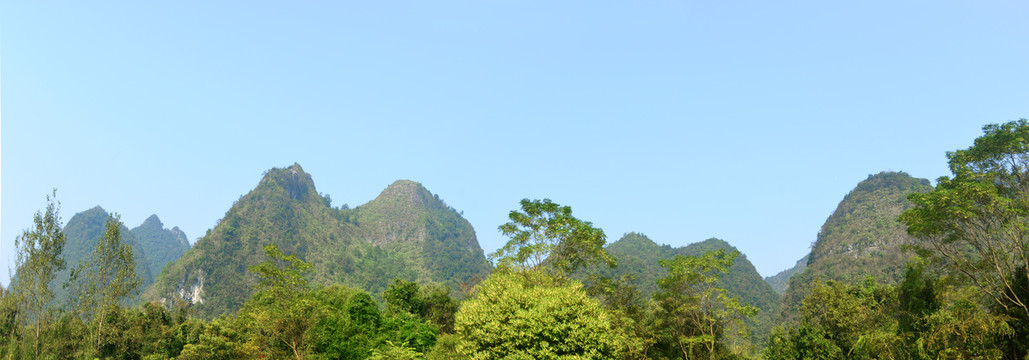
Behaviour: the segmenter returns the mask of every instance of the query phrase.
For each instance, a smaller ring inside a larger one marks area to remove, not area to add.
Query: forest
[[[0,357],[7,359],[775,359],[1029,359],[1029,120],[986,125],[970,147],[946,153],[951,174],[937,179],[933,185],[897,172],[871,176],[849,194],[823,227],[809,257],[776,281],[778,292],[760,289],[740,273],[755,272],[742,254],[715,238],[688,249],[662,248],[636,232],[611,245],[603,229],[573,215],[571,207],[548,200],[523,199],[499,230],[509,240],[483,263],[470,226],[438,198],[411,181],[394,183],[377,201],[354,208],[331,208],[331,200],[318,194],[299,167],[271,170],[255,191],[242,198],[216,227],[175,261],[162,255],[152,275],[142,275],[134,240],[117,215],[106,216],[94,245],[71,262],[65,253],[70,243],[55,190],[17,241],[16,271],[7,288],[0,287]],[[201,289],[207,281],[206,297],[184,295],[198,272]],[[319,242],[345,245],[332,252],[318,250]],[[414,246],[413,238],[443,239]],[[218,291],[232,295],[232,301],[218,301]]]

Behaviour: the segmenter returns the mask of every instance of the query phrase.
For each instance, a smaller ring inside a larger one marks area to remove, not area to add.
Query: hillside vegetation
[[[164,273],[146,293],[146,299],[170,301],[179,298],[195,304],[199,315],[209,317],[234,312],[252,295],[257,280],[246,271],[264,260],[263,246],[276,245],[283,253],[294,254],[314,268],[309,278],[313,284],[342,284],[378,293],[384,290],[394,278],[425,283],[442,283],[456,291],[472,285],[489,274],[490,270],[470,224],[456,212],[419,184],[411,181],[398,181],[386,188],[375,200],[353,209],[332,208],[327,198],[318,193],[311,177],[297,163],[287,168],[277,168],[267,171],[256,187],[233,204],[223,219]]]

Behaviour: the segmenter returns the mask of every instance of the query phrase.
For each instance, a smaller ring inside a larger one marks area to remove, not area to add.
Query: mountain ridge
[[[179,297],[197,305],[201,316],[211,317],[238,309],[249,296],[256,281],[246,270],[265,260],[262,246],[275,243],[283,253],[293,254],[312,265],[313,270],[308,276],[312,284],[342,284],[360,288],[373,293],[380,293],[394,277],[410,281],[443,283],[455,291],[486,276],[491,270],[482,252],[470,223],[416,181],[396,180],[374,199],[352,209],[335,209],[330,207],[328,198],[318,194],[312,177],[298,163],[286,168],[273,168],[265,172],[258,185],[233,204],[219,222],[159,278],[146,294],[146,299],[168,301]]]

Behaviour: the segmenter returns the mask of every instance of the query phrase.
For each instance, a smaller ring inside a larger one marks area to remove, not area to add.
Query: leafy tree
[[[727,253],[722,249],[699,256],[677,256],[673,259],[659,261],[668,271],[668,275],[658,280],[660,291],[653,296],[665,314],[667,337],[669,341],[677,347],[684,358],[708,357],[713,360],[718,354],[718,344],[726,338],[723,330],[734,323],[741,324],[743,319],[748,318],[757,313],[757,309],[750,305],[741,303],[737,298],[728,294],[726,290],[715,286],[722,274],[726,273],[739,252]],[[746,330],[738,325],[737,329]]]
[[[617,357],[622,336],[612,327],[610,317],[596,301],[588,297],[580,284],[572,282],[558,281],[547,274],[536,272],[521,274],[508,271],[498,271],[477,286],[475,297],[465,302],[457,314],[455,329],[463,341],[456,347],[460,353],[472,359],[607,359]],[[526,279],[526,275],[536,279]]]
[[[239,321],[242,327],[249,330],[253,341],[261,348],[266,347],[271,356],[279,356],[277,351],[284,345],[293,358],[304,359],[308,352],[307,331],[314,326],[317,316],[316,301],[310,292],[307,281],[302,275],[312,267],[294,255],[284,255],[274,243],[263,247],[268,259],[260,264],[249,269],[260,278],[258,289],[253,298],[246,303],[240,313]]]
[[[369,360],[419,360],[424,358],[422,354],[418,352],[414,349],[408,346],[402,345],[397,345],[387,341],[387,344],[383,347],[374,351],[371,356],[366,359]]]
[[[394,312],[398,311],[407,312],[417,316],[426,321],[437,325],[445,333],[453,333],[454,315],[458,308],[457,302],[451,297],[449,288],[434,283],[419,287],[417,283],[395,279],[388,289],[382,293],[387,306],[387,310]]]
[[[947,153],[949,167],[953,175],[939,178],[937,187],[928,194],[912,194],[909,198],[917,207],[904,212],[900,219],[908,228],[908,232],[925,241],[926,245],[918,248],[922,254],[945,262],[947,267],[962,275],[975,287],[1005,309],[1014,308],[1029,316],[1029,300],[1015,291],[1017,268],[1029,266],[1029,121],[1023,119],[1003,124],[991,124],[983,127],[984,135],[976,139],[973,146],[966,149]]]
[[[818,329],[843,352],[850,355],[872,353],[876,351],[895,353],[899,352],[895,318],[892,313],[895,293],[892,287],[880,286],[870,279],[862,286],[831,280],[823,283],[818,283],[812,288],[810,294],[803,301],[800,309],[804,324]]]
[[[47,203],[44,212],[36,212],[33,219],[34,227],[30,230],[25,230],[21,236],[16,238],[17,256],[16,275],[11,284],[16,303],[20,304],[20,310],[17,314],[22,318],[21,322],[32,324],[34,335],[33,354],[35,358],[40,358],[40,339],[42,330],[49,316],[48,311],[51,307],[54,296],[51,286],[56,273],[65,268],[65,261],[61,255],[66,241],[62,229],[59,211],[60,204],[56,200],[56,189],[46,197]]]
[[[508,217],[511,221],[499,227],[500,231],[511,239],[501,248],[489,256],[499,262],[500,266],[509,266],[521,269],[536,269],[540,268],[559,274],[567,274],[587,264],[602,261],[614,267],[615,261],[604,249],[607,237],[601,229],[593,227],[591,223],[574,218],[570,207],[557,204],[548,199],[540,200],[523,199],[520,203],[522,211],[511,211]]]
[[[109,317],[118,310],[119,304],[135,292],[139,286],[141,279],[136,275],[134,256],[130,246],[121,242],[122,238],[121,233],[122,224],[119,216],[115,214],[106,222],[104,235],[99,240],[90,256],[72,272],[72,281],[78,303],[78,310],[80,314],[91,321],[92,337],[95,343],[94,352],[99,356],[104,356],[104,339],[109,336],[108,321]]]
[[[319,318],[311,332],[310,344],[319,358],[330,359],[366,359],[382,340],[380,328],[383,321],[377,305],[371,297],[365,292],[337,285],[316,289],[315,296],[323,310],[318,312],[324,316]]]
[[[771,360],[827,360],[844,359],[844,353],[829,337],[821,328],[803,325],[797,328],[786,330],[780,327],[775,328],[763,353],[766,359]]]
[[[915,350],[921,358],[932,359],[1019,359],[1025,356],[1004,356],[1005,344],[1011,342],[1014,332],[1003,315],[992,315],[980,303],[978,294],[973,291],[974,288],[963,287],[942,293],[941,308],[927,317]]]

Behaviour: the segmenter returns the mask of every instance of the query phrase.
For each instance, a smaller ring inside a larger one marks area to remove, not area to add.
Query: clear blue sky
[[[766,277],[788,267],[807,252],[820,227],[846,193],[870,174],[892,169],[931,179],[947,174],[945,151],[968,147],[983,125],[1029,117],[1029,6],[1026,2],[958,1],[529,1],[295,2],[3,1],[0,10],[0,137],[2,141],[1,280],[14,264],[14,241],[56,186],[64,219],[96,205],[120,213],[130,228],[157,213],[167,227],[180,226],[194,242],[241,196],[256,186],[264,170],[299,162],[313,177],[319,191],[352,206],[368,202],[395,179],[417,180],[458,210],[474,225],[482,248],[490,253],[506,241],[496,229],[522,198],[550,198],[604,229],[612,242],[630,230],[645,233],[657,242],[680,246],[717,236],[739,247]]]

